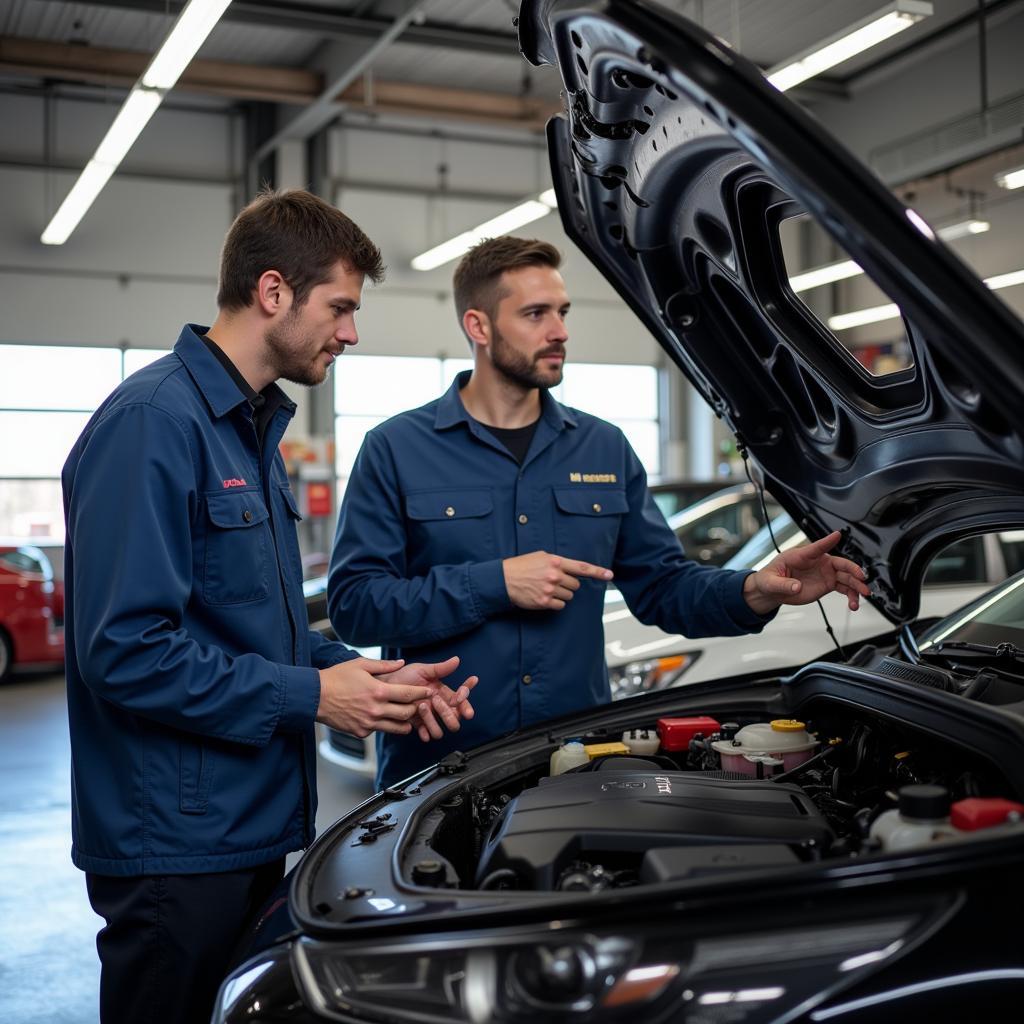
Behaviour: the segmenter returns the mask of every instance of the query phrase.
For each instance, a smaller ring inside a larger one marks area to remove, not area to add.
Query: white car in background
[[[607,660],[614,699],[675,685],[687,685],[732,674],[740,675],[793,668],[825,655],[835,648],[817,605],[784,606],[760,634],[694,639],[665,633],[635,619],[618,590],[608,588],[603,619]],[[1024,530],[966,538],[945,548],[932,560],[922,582],[919,622],[945,616],[1024,567]],[[850,612],[845,597],[834,592],[821,601],[839,645],[855,644],[892,631],[892,626],[870,603],[862,602],[858,611]],[[776,555],[775,542],[783,552],[807,540],[788,514],[782,512],[756,534],[724,566],[731,569],[760,569]]]

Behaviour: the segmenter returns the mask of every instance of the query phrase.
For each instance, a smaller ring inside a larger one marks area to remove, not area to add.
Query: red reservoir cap
[[[1011,813],[1015,812],[1024,818],[1024,804],[1000,798],[966,798],[952,804],[950,815],[951,824],[961,830],[972,831],[1003,824]]]
[[[720,722],[708,716],[698,716],[682,718],[662,718],[657,721],[657,730],[663,751],[687,751],[691,739],[699,733],[706,737],[720,729]]]

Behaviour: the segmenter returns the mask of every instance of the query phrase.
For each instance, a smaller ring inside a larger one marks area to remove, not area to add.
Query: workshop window
[[[167,353],[163,350],[127,350],[100,347],[0,344],[0,536],[64,539],[64,529],[60,474],[69,452],[93,412],[125,376]]]
[[[465,358],[444,359],[392,356],[360,356],[345,354],[335,371],[336,463],[340,497],[352,465],[367,432],[394,414],[431,402],[445,392],[458,372],[473,368],[472,360]],[[657,397],[658,383],[656,367],[641,365],[569,363],[563,383],[551,391],[558,401],[613,422],[623,430],[650,476],[657,476],[660,468]]]

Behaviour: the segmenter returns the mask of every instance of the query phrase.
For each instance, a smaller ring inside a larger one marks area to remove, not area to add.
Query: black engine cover
[[[812,839],[819,850],[829,846],[834,833],[799,786],[768,781],[725,779],[695,773],[647,771],[574,772],[545,779],[510,802],[494,826],[478,866],[478,883],[497,869],[512,869],[524,889],[552,890],[564,869],[574,862],[609,863],[618,868],[638,863],[650,848],[734,844],[802,844]]]

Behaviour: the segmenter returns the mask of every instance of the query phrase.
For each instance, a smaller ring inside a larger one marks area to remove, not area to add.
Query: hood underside
[[[650,3],[586,4],[542,0],[523,4],[518,27],[526,59],[559,67],[567,111],[547,126],[552,169],[564,229],[622,296],[716,413],[728,423],[768,489],[811,537],[842,529],[842,552],[868,570],[873,602],[891,621],[908,621],[917,614],[920,580],[932,555],[960,536],[1024,525],[1024,457],[1020,410],[1024,387],[1024,329],[1012,312],[864,167],[801,109],[768,83],[758,69],[698,26]],[[905,368],[880,376],[871,375],[790,287],[780,240],[780,225],[795,216],[810,216],[899,305],[912,357]]]

